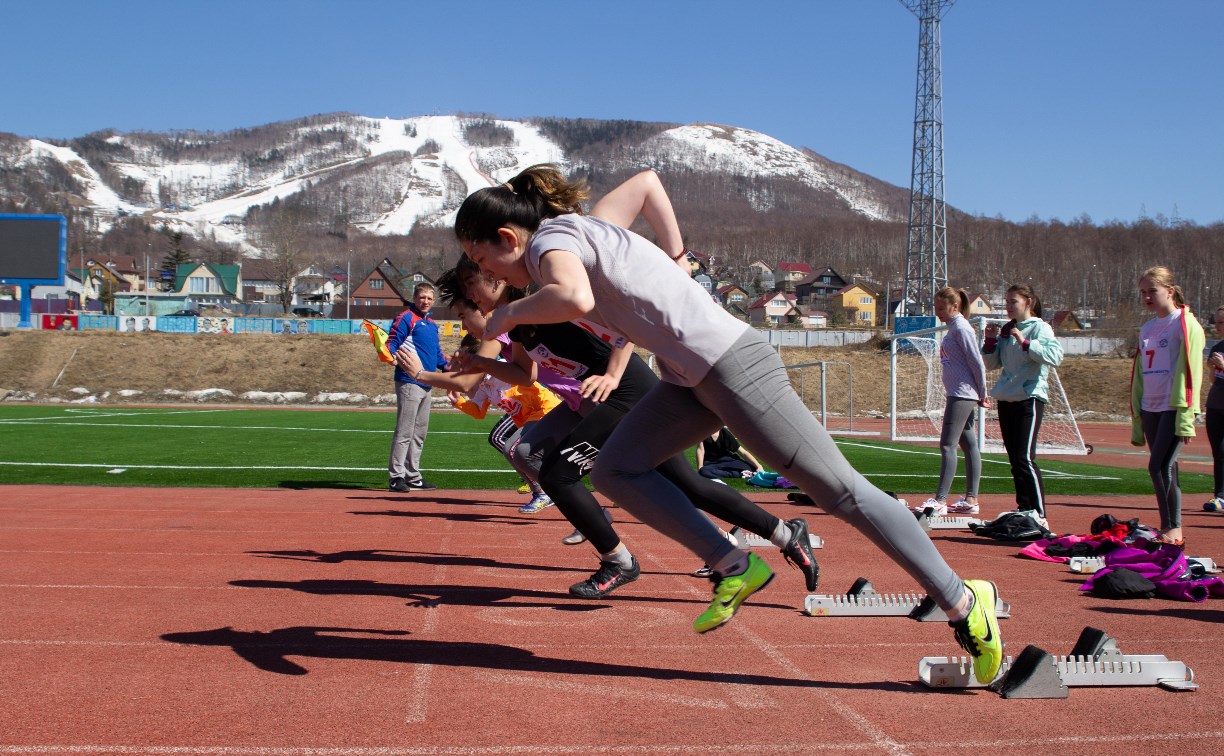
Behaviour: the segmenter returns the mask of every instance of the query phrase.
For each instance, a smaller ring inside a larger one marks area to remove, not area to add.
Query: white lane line
[[[189,429],[196,430],[238,431],[243,430],[340,433],[387,434],[389,429],[369,429],[281,426],[211,425],[191,425],[164,423],[98,423],[73,420],[66,422],[57,422],[55,426],[76,426],[109,429],[149,428],[173,430]],[[436,435],[459,435],[488,436],[487,431],[457,431],[431,430],[430,433]],[[0,420],[0,424],[9,425],[45,425],[43,421],[14,420]]]
[[[387,466],[373,467],[288,465],[267,465],[263,466],[241,465],[154,465],[103,463],[33,462],[11,461],[0,461],[0,466],[28,467],[75,468],[109,469],[122,466],[127,469],[174,470],[293,470],[319,471],[386,472]],[[429,468],[423,468],[421,472],[467,473],[517,473],[512,469]]]

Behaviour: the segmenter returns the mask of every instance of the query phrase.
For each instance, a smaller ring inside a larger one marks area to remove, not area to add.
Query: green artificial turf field
[[[387,480],[386,463],[394,417],[391,411],[208,408],[202,407],[136,408],[48,405],[0,405],[0,483],[209,487],[384,488]],[[520,483],[516,475],[484,439],[496,418],[477,421],[456,412],[433,412],[422,462],[426,477],[443,489],[514,488]],[[901,492],[932,492],[938,480],[939,450],[892,444],[869,437],[838,438],[839,447],[856,468],[881,488]],[[1145,469],[1123,469],[1083,463],[1086,458],[1042,458],[1048,494],[1078,495],[1151,493],[1151,482]],[[984,455],[982,493],[1009,493],[1012,485],[1006,459],[1000,455]],[[1182,473],[1181,484],[1186,493],[1208,492],[1209,475]]]

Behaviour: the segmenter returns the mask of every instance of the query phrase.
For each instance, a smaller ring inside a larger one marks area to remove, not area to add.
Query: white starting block
[[[1092,557],[1071,557],[1069,567],[1072,572],[1080,574],[1093,574],[1105,567],[1105,557],[1090,556]],[[1187,562],[1196,562],[1202,566],[1205,573],[1216,574],[1221,571],[1212,558],[1200,557],[1187,557]]]
[[[735,536],[741,548],[749,549],[754,548],[773,547],[773,544],[767,539],[761,536],[740,529],[735,532]],[[823,546],[823,540],[820,536],[809,534],[809,544],[812,549],[821,549]]]
[[[925,657],[919,661],[919,675],[921,682],[929,687],[954,689],[987,688],[1006,698],[1027,699],[1066,698],[1070,687],[1110,687],[1157,686],[1167,690],[1181,692],[1198,690],[1199,685],[1193,681],[1193,671],[1184,664],[1161,655],[1127,655],[1122,653],[1115,640],[1100,630],[1086,626],[1071,654],[1065,657],[1056,657],[1035,646],[1027,646],[1016,659],[1006,657],[1000,669],[1001,676],[989,684],[979,683],[974,677],[971,657]]]
[[[979,518],[964,516],[929,516],[923,513],[918,515],[918,522],[925,531],[936,530],[969,530],[971,525],[980,525],[983,521]]]
[[[896,594],[878,594],[866,579],[860,577],[846,595],[810,595],[805,598],[805,614],[818,617],[845,616],[900,616],[922,621],[948,621],[947,614],[926,595],[910,593]],[[999,598],[996,603],[995,610],[997,618],[1010,618],[1010,605]]]

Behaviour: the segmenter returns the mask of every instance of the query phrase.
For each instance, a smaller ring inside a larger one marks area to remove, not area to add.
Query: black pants
[[[1045,517],[1043,479],[1036,461],[1036,451],[1039,433],[1046,403],[1034,398],[1021,401],[998,401],[998,416],[1001,433],[1010,464],[1016,495],[1017,508],[1021,510],[1035,510],[1039,516]]]
[[[1214,497],[1224,498],[1224,410],[1208,408],[1206,412],[1206,429],[1213,456],[1214,490]]]
[[[588,474],[601,448],[626,412],[601,404],[578,423],[564,440],[545,456],[540,471],[539,483],[568,521],[585,536],[600,554],[610,553],[620,540],[613,527],[605,518],[597,501],[581,481]],[[779,520],[729,486],[700,476],[683,454],[668,459],[656,469],[679,488],[696,507],[729,523],[766,538],[771,538]]]

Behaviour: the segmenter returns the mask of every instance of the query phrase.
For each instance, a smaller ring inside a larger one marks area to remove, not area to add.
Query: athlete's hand
[[[486,340],[491,340],[511,330],[516,324],[511,321],[508,315],[506,307],[499,307],[492,312],[486,321],[483,338]]]
[[[999,328],[998,324],[993,322],[986,325],[984,331],[984,336],[988,338],[997,338],[999,332]]]
[[[1219,368],[1224,369],[1224,352],[1213,352],[1208,361],[1211,364]]]
[[[606,375],[595,375],[587,378],[581,383],[581,394],[584,398],[588,398],[597,403],[603,403],[608,397],[619,385],[619,379]]]
[[[984,397],[978,402],[981,407],[988,410],[992,408],[992,404],[991,399],[989,396]]]

